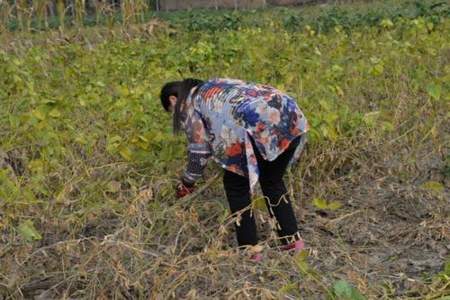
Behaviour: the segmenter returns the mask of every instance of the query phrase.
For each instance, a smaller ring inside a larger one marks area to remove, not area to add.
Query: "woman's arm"
[[[202,120],[200,114],[191,107],[188,111],[187,117],[184,126],[189,144],[188,147],[188,163],[182,178],[183,183],[188,186],[193,186],[196,181],[202,177],[204,170],[211,155],[211,149],[207,139],[207,133]]]

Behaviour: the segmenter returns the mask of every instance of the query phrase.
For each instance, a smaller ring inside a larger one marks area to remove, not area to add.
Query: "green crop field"
[[[0,299],[433,299],[448,299],[450,292],[450,4],[445,1],[380,1],[376,2],[243,11],[198,11],[148,14],[137,23],[105,22],[70,26],[44,26],[32,19],[22,28],[14,19],[3,24],[0,42]],[[228,77],[271,84],[295,97],[310,123],[309,143],[300,161],[286,177],[307,249],[294,257],[277,251],[272,222],[258,195],[253,202],[266,259],[256,265],[235,249],[234,220],[230,217],[220,177],[222,169],[211,163],[195,195],[186,199],[174,198],[174,186],[185,165],[186,138],[172,135],[170,116],[160,107],[159,92],[163,83],[185,77],[207,78]]]

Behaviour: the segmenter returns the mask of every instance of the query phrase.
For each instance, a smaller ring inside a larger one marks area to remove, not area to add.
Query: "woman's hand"
[[[195,188],[195,186],[193,185],[188,185],[182,181],[177,185],[176,190],[176,197],[178,198],[182,198],[194,192]]]

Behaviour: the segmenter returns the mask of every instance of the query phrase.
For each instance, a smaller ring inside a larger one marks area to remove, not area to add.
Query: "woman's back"
[[[216,151],[220,149],[225,150],[232,144],[239,140],[243,142],[247,133],[252,137],[263,157],[269,160],[275,159],[288,145],[290,141],[307,130],[306,119],[293,98],[270,86],[255,84],[233,79],[213,79],[200,86],[191,99],[195,110],[201,115],[210,136],[210,142]]]

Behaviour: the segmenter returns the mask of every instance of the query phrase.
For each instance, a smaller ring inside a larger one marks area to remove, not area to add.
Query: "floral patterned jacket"
[[[211,156],[224,168],[232,172],[249,178],[250,188],[252,192],[258,180],[259,172],[257,162],[251,140],[252,139],[264,159],[271,161],[275,160],[289,145],[293,139],[305,133],[308,127],[306,119],[295,100],[289,96],[272,87],[231,79],[213,79],[206,82],[191,92],[182,108],[183,117],[182,126],[188,138],[188,164],[182,180],[192,184],[201,177],[208,160]],[[297,160],[306,140],[302,138],[291,162]]]

